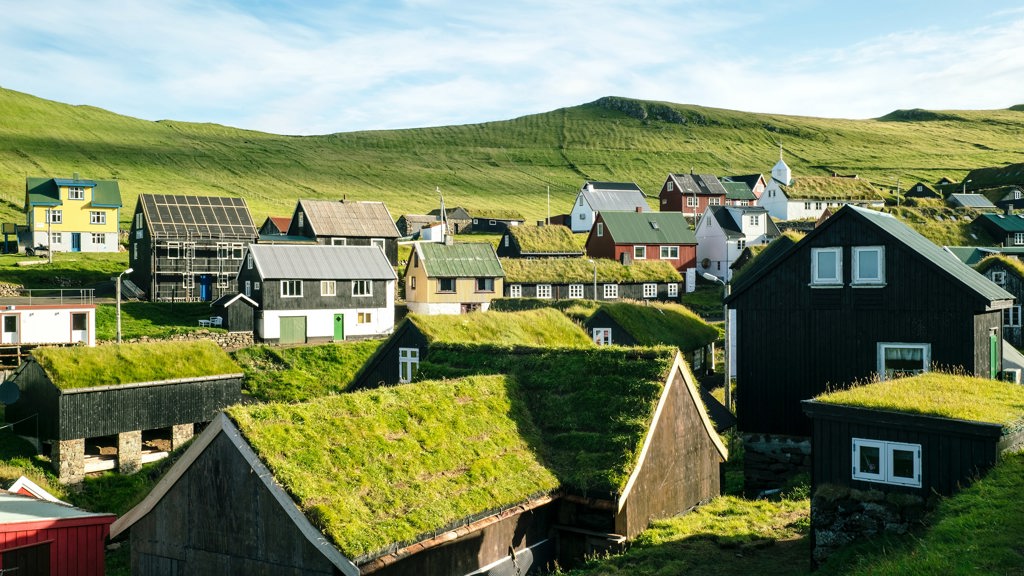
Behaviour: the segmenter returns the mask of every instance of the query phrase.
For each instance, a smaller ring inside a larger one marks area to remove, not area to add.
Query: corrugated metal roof
[[[617,244],[696,244],[697,240],[684,215],[679,212],[601,212],[600,219],[605,223],[606,233],[610,234]]]
[[[634,211],[638,206],[645,211],[651,210],[644,194],[639,191],[607,190],[592,190],[584,189],[582,193],[591,209],[599,212],[610,211]]]
[[[398,238],[400,234],[388,210],[383,202],[304,200],[300,200],[306,219],[317,236],[337,236],[383,238]]]
[[[987,198],[980,194],[975,194],[971,193],[967,194],[959,193],[954,193],[950,195],[950,201],[959,204],[960,206],[978,209],[994,209],[997,207]]]
[[[97,207],[122,207],[122,202],[118,182],[113,180],[96,180],[26,177],[27,206],[56,206],[62,204],[59,195],[59,186],[80,186],[92,188],[92,197],[91,204]]]
[[[265,279],[308,279],[312,280],[327,279],[397,279],[396,275],[383,251],[377,246],[290,245],[266,245],[254,244],[249,247],[260,276]]]
[[[721,182],[726,191],[726,198],[729,200],[741,200],[756,201],[757,197],[746,183],[742,182],[728,182]]]
[[[1024,232],[1024,214],[1014,214],[1010,215],[1002,214],[982,214],[975,220],[985,220],[992,226],[1009,233]]]
[[[591,186],[594,190],[615,191],[638,191],[642,193],[642,189],[634,182],[616,182],[594,181],[587,181],[584,183],[583,190]]]
[[[11,493],[0,490],[0,524],[8,524],[28,522],[37,522],[43,520],[81,518],[95,517],[99,518],[106,517],[112,521],[117,517],[113,514],[89,512],[81,509],[62,504],[34,498],[24,495]]]
[[[456,243],[448,245],[441,243],[417,243],[416,248],[428,277],[504,277],[504,272],[491,243]]]

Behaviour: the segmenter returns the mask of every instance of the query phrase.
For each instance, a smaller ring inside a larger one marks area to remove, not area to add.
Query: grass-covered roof
[[[209,339],[185,342],[128,343],[90,347],[41,347],[34,350],[32,355],[55,385],[63,389],[92,387],[242,373],[242,369],[215,343]]]
[[[982,259],[974,268],[980,273],[984,273],[995,265],[1000,265],[1016,273],[1020,278],[1024,278],[1024,265],[1019,258],[999,254],[993,254]]]
[[[528,410],[524,393],[512,378],[491,375],[444,381],[428,381],[323,398],[305,404],[265,404],[230,407],[227,412],[277,480],[291,495],[305,515],[333,541],[345,556],[359,562],[481,514],[517,504],[558,489],[560,481],[538,454],[541,435]]]
[[[582,254],[583,250],[582,244],[583,234],[578,238],[568,227],[555,225],[547,226],[516,226],[508,228],[509,235],[513,237],[520,247],[521,252],[530,254],[551,253],[563,254],[567,253]]]
[[[1024,387],[1016,384],[981,378],[937,372],[930,372],[912,377],[876,382],[818,396],[816,400],[823,403],[877,409],[1007,425],[1020,421],[1024,413]]]
[[[557,284],[594,282],[594,264],[586,258],[567,258],[563,259],[501,259],[506,284],[525,283],[546,283]],[[597,283],[606,283],[680,282],[682,279],[679,273],[669,262],[657,260],[635,261],[627,266],[612,259],[594,259],[597,265]]]
[[[593,343],[580,327],[557,311],[550,308],[510,312],[490,311],[456,315],[432,315],[408,314],[408,321],[414,324],[431,343],[498,344],[504,345],[572,347],[592,347]]]
[[[841,200],[866,200],[882,202],[882,198],[867,180],[856,178],[805,176],[796,178],[795,177],[791,185],[781,187],[788,198],[796,200],[802,199]]]
[[[466,208],[467,212],[472,215],[473,218],[480,219],[511,220],[524,220],[522,213],[513,209],[488,207],[482,208]]]
[[[639,344],[645,346],[668,345],[676,346],[684,351],[691,351],[709,344],[718,338],[718,330],[705,322],[698,316],[683,305],[672,303],[648,303],[614,302],[602,304],[601,308],[629,333]]]

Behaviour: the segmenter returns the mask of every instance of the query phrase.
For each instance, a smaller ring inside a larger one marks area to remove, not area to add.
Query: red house
[[[59,503],[0,490],[0,574],[67,576],[102,576],[104,572],[104,545],[112,523],[117,517],[113,515],[89,512]]]
[[[614,259],[624,263],[642,260],[666,260],[682,273],[696,266],[696,253],[697,241],[683,214],[676,212],[637,212],[600,212],[585,244],[586,253],[591,257]]]
[[[665,181],[659,194],[659,210],[663,212],[680,212],[695,220],[709,206],[725,205],[727,191],[716,176],[708,174],[674,174],[670,173]]]

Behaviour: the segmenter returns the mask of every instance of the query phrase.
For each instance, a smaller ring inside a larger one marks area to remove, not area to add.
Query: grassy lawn
[[[20,285],[29,289],[77,288],[107,281],[116,276],[127,268],[127,253],[80,253],[58,252],[54,254],[52,265],[45,263],[47,258],[31,257],[20,255],[0,255],[0,281]],[[43,262],[27,266],[19,266],[18,262]]]
[[[722,299],[723,293],[723,289],[720,284],[699,280],[698,279],[695,291],[691,293],[682,293],[680,297],[680,301],[691,310],[706,319],[722,319],[723,311],[723,304]]]
[[[285,348],[266,346],[256,346],[239,350],[234,353],[234,358],[243,368],[246,375],[245,390],[252,398],[266,402],[300,402],[345,391],[358,371],[379,347],[384,340],[361,340],[312,346]]]
[[[219,328],[198,327],[198,319],[208,319],[211,315],[210,304],[205,302],[191,303],[179,303],[123,302],[122,307],[122,339],[132,339],[144,337],[155,338],[165,338],[175,335],[203,330],[225,332]],[[116,340],[116,306],[112,304],[97,305],[97,340]]]

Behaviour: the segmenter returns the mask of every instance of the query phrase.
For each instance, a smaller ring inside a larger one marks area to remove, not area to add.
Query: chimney
[[[452,246],[454,243],[454,239],[452,235],[448,234],[444,234],[444,240],[443,244],[447,246]]]
[[[642,213],[643,211],[643,207],[641,206],[636,206],[635,208],[635,212],[638,213]]]
[[[343,194],[343,196],[341,200],[340,201],[341,203],[345,203],[347,199],[347,194]]]
[[[1013,211],[1013,203],[1007,203],[1005,206],[1005,215],[1010,216],[1008,215],[1012,215]]]
[[[72,179],[76,181],[79,180],[79,174],[78,172],[74,172],[72,176]]]

